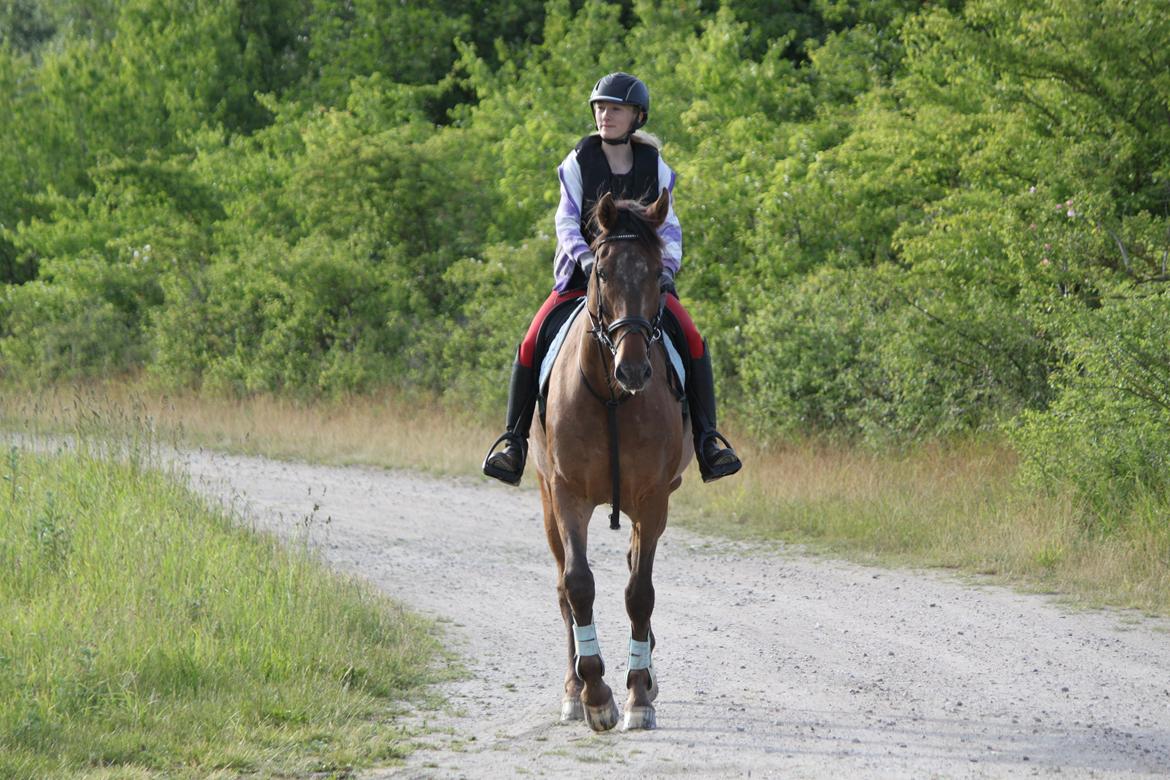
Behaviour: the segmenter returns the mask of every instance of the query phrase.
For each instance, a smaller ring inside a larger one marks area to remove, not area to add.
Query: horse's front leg
[[[538,474],[543,508],[546,537],[557,566],[557,590],[559,606],[566,629],[568,654],[561,713],[561,722],[584,720],[585,715],[581,697],[584,682],[577,676],[575,668],[575,647],[572,612],[564,583],[565,563],[565,551],[549,487],[543,476]]]
[[[593,730],[602,731],[613,728],[617,724],[618,712],[612,691],[603,678],[605,669],[593,621],[593,606],[595,595],[594,577],[589,567],[586,553],[588,525],[593,508],[581,501],[558,496],[555,487],[551,492],[554,505],[564,563],[558,585],[565,614],[570,634],[571,669],[580,685],[579,699],[586,721]],[[576,682],[566,679],[566,698],[575,688]],[[562,716],[570,708],[566,704],[562,710]]]
[[[647,502],[638,508],[635,514],[627,560],[630,568],[630,577],[624,594],[631,627],[626,682],[628,692],[623,729],[653,729],[657,725],[653,701],[658,697],[658,686],[651,659],[654,640],[650,624],[655,601],[655,593],[652,581],[653,564],[658,540],[666,525],[667,499],[665,495]]]

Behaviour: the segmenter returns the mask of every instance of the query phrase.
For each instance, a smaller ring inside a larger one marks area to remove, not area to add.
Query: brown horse
[[[668,501],[693,453],[689,423],[669,382],[666,356],[660,343],[662,245],[656,232],[667,216],[670,196],[665,189],[656,202],[645,208],[633,201],[614,201],[608,193],[599,200],[594,214],[600,233],[593,246],[596,262],[588,284],[585,316],[577,316],[551,374],[544,426],[534,426],[532,451],[539,477],[547,538],[558,568],[558,596],[568,636],[568,666],[561,720],[585,720],[597,732],[614,727],[618,713],[611,688],[603,680],[604,668],[593,625],[594,579],[587,560],[588,526],[595,506],[616,501],[632,520],[625,599],[631,627],[624,728],[654,728],[657,685],[650,659],[653,642],[650,621],[654,603],[652,569],[657,543],[667,523]],[[620,445],[620,481],[615,485],[612,473],[607,400],[615,406]]]

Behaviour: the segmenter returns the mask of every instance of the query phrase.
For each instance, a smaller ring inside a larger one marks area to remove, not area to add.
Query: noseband
[[[665,303],[665,293],[660,297],[659,308],[653,320],[638,316],[623,317],[606,324],[605,319],[604,300],[600,292],[600,277],[595,286],[598,292],[597,314],[587,309],[591,325],[590,332],[599,343],[609,349],[611,356],[615,357],[622,341],[632,331],[638,332],[646,341],[648,347],[662,338],[661,325]],[[638,240],[638,235],[626,233],[607,236],[600,239],[599,244],[622,240]],[[599,264],[595,262],[592,274],[597,277]],[[625,332],[619,333],[624,328]]]

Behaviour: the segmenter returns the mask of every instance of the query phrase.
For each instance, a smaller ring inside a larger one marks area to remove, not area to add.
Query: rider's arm
[[[660,186],[664,186],[670,191],[670,206],[666,220],[658,229],[658,233],[664,244],[663,261],[664,269],[673,277],[678,271],[681,265],[682,257],[682,235],[681,226],[674,210],[674,188],[676,176],[673,170],[664,162],[660,155],[659,162],[658,179]]]
[[[582,179],[575,149],[565,159],[558,168],[561,195],[555,219],[558,246],[554,266],[555,288],[562,291],[572,277],[575,268],[579,265],[588,273],[588,267],[593,261],[593,256],[581,232],[580,225],[581,220],[580,205],[582,201]]]

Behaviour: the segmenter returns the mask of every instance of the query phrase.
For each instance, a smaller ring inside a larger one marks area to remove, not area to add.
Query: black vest
[[[633,166],[627,174],[614,175],[611,171],[603,150],[601,136],[591,135],[582,139],[575,148],[582,179],[582,191],[580,208],[581,218],[580,226],[582,235],[589,245],[598,236],[591,218],[596,203],[607,192],[617,199],[632,199],[648,205],[657,199],[660,191],[658,180],[658,149],[648,144],[632,142]],[[578,266],[574,273],[568,289],[582,289],[587,285],[584,275]]]
[[[658,198],[658,150],[648,144],[632,142],[633,156],[633,167],[628,173],[621,175],[612,174],[603,150],[601,136],[591,135],[579,142],[576,149],[582,179],[581,232],[587,243],[591,243],[597,237],[590,218],[597,201],[607,192],[617,199],[633,199],[648,205]]]

